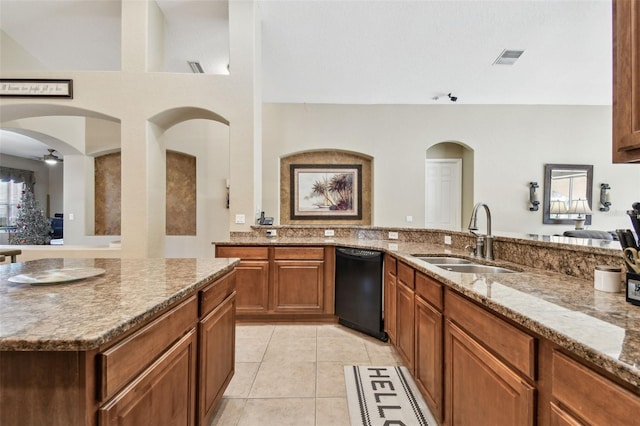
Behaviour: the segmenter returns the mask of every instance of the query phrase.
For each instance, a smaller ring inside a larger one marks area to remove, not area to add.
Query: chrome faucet
[[[489,260],[493,260],[493,237],[491,233],[491,215],[489,207],[485,204],[480,202],[476,204],[473,209],[468,227],[468,229],[476,238],[476,246],[474,250],[475,256]],[[485,208],[487,223],[485,236],[478,234],[477,217],[478,210],[481,206]]]

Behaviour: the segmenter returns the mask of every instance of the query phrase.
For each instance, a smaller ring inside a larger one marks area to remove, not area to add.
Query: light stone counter
[[[86,350],[95,348],[111,340],[141,322],[233,269],[238,260],[234,259],[43,259],[0,266],[0,350],[43,351]],[[106,269],[103,275],[72,282],[41,286],[9,282],[8,278],[16,275],[70,267],[92,267]]]
[[[470,258],[465,250],[428,242],[378,240],[362,238],[347,238],[295,237],[268,238],[247,234],[246,239],[234,234],[230,242],[219,242],[226,245],[329,245],[365,248],[384,251],[452,288],[531,331],[590,361],[634,386],[640,386],[640,307],[626,303],[624,293],[606,293],[594,290],[592,280],[580,278],[549,270],[548,265],[554,262],[555,253],[543,250],[535,255],[543,268],[535,268],[514,262],[474,260],[479,262],[513,269],[519,272],[514,274],[466,274],[447,271],[424,262],[410,255],[452,255]],[[615,260],[617,255],[616,251],[606,250],[612,253]]]

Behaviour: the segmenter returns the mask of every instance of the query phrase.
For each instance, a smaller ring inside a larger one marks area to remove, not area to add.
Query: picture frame
[[[355,164],[339,165],[313,164],[290,164],[290,207],[291,219],[296,220],[362,220],[362,165]]]
[[[73,81],[69,79],[0,79],[0,97],[35,97],[62,98],[73,99]]]

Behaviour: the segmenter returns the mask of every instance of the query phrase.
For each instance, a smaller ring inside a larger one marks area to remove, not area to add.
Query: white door
[[[455,230],[460,230],[461,222],[461,205],[462,183],[461,173],[462,167],[462,159],[427,159],[426,162],[425,227],[429,228]]]

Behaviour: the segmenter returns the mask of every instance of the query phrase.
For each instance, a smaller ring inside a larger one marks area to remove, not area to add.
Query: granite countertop
[[[49,350],[89,350],[100,346],[170,305],[178,301],[233,269],[239,259],[46,259],[0,265],[0,350],[44,351]],[[101,275],[76,281],[51,285],[36,285],[8,282],[9,277],[54,269],[79,267],[101,268],[107,271]]]
[[[608,293],[594,290],[592,281],[573,277],[563,274],[501,261],[487,261],[470,258],[467,252],[441,245],[413,242],[348,238],[281,238],[253,237],[248,239],[238,238],[218,244],[233,245],[329,245],[364,248],[384,251],[496,312],[510,319],[536,334],[597,365],[634,386],[640,386],[640,307],[625,302],[625,293]],[[466,274],[447,271],[417,259],[411,254],[430,255],[451,255],[465,257],[474,261],[514,269],[520,273],[494,274]]]

